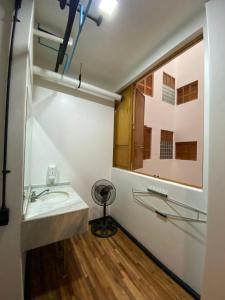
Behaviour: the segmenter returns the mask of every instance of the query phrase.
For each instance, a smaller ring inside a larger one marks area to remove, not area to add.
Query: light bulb
[[[118,3],[118,1],[116,0],[101,0],[100,6],[99,7],[102,12],[107,14],[110,15],[112,14],[116,7]]]

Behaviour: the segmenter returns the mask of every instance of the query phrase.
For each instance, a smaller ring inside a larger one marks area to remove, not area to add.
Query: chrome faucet
[[[46,189],[41,192],[42,193],[36,194],[36,193],[34,190],[31,194],[30,201],[33,202],[34,202],[42,195],[49,192],[51,190],[48,189]]]

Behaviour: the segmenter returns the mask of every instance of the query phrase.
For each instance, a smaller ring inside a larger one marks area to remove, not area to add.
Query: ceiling
[[[73,63],[69,71],[69,75],[78,77],[81,62],[83,66],[83,80],[88,82],[108,89],[113,90],[123,82],[137,68],[139,64],[151,54],[164,40],[168,39],[170,35],[187,22],[204,8],[204,0],[118,0],[119,3],[115,12],[111,17],[104,16],[102,24],[99,28],[88,18],[85,24],[80,38],[76,54],[73,59]],[[35,15],[35,23],[39,23],[45,28],[63,36],[65,30],[68,14],[68,8],[61,10],[57,0],[36,0]],[[37,38],[35,36],[34,47],[34,62],[35,64],[48,69],[54,70],[57,53],[38,44]],[[98,16],[100,12],[98,8],[100,0],[93,0],[90,13]],[[73,37],[76,37],[78,24],[76,19],[73,30]],[[84,0],[83,3],[88,3]]]

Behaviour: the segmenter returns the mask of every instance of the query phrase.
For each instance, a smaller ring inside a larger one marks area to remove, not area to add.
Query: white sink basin
[[[64,186],[60,187],[51,187],[49,191],[43,194],[36,198],[34,202],[29,202],[25,213],[24,220],[30,220],[35,218],[39,218],[49,216],[54,214],[58,214],[73,210],[79,207],[84,202],[76,192],[69,186]],[[36,195],[42,192],[45,188],[35,189]]]
[[[45,194],[41,195],[37,200],[44,201],[55,201],[53,202],[59,201],[63,201],[67,199],[68,197],[69,199],[69,193],[64,191],[50,191]]]

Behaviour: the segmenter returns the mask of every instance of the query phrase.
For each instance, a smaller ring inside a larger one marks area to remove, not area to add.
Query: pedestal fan
[[[91,225],[91,230],[93,234],[99,237],[105,238],[114,235],[117,231],[117,227],[116,225],[111,218],[106,216],[106,207],[112,204],[114,201],[116,197],[116,190],[114,186],[110,181],[106,180],[103,179],[98,181],[93,185],[91,193],[92,197],[96,204],[103,206],[103,218],[94,221]]]

